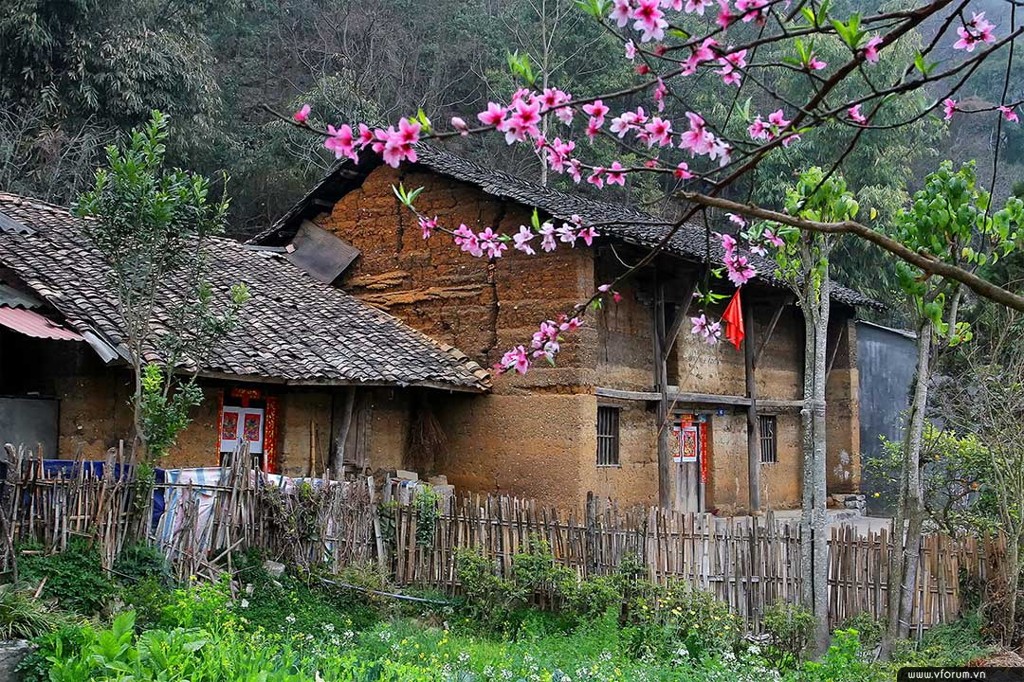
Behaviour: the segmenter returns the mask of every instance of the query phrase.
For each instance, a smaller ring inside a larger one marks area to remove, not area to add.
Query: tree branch
[[[678,191],[676,197],[699,205],[712,207],[758,219],[771,221],[790,226],[806,231],[828,234],[851,234],[870,242],[920,269],[928,276],[936,275],[959,282],[979,295],[1016,310],[1024,312],[1024,297],[996,285],[967,270],[938,260],[928,255],[916,252],[899,242],[886,235],[858,222],[849,220],[835,223],[812,221],[756,206],[694,192]]]

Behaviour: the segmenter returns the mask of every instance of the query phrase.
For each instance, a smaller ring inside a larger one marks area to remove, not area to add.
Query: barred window
[[[759,418],[761,463],[778,463],[776,431],[777,421],[775,416],[761,415]]]
[[[619,466],[619,407],[599,406],[597,416],[597,466]]]

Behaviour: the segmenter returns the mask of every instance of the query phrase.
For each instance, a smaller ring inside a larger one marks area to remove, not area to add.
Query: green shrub
[[[884,631],[883,623],[867,612],[861,612],[855,616],[848,618],[839,629],[857,631],[861,645],[866,650],[873,649],[878,646],[881,641]]]
[[[133,583],[141,582],[147,580],[154,580],[168,587],[173,583],[170,566],[162,552],[147,543],[135,543],[124,548],[114,565],[114,571],[118,578]]]
[[[803,607],[780,600],[768,607],[763,616],[763,628],[769,639],[769,655],[778,666],[784,668],[794,666],[802,660],[803,654],[812,636],[816,621],[812,613]]]
[[[22,682],[46,682],[50,681],[49,670],[55,660],[61,660],[76,655],[80,650],[85,638],[83,627],[78,624],[65,624],[57,629],[33,640],[37,648],[28,654],[18,666],[17,670],[21,675]]]
[[[84,615],[93,615],[99,613],[106,606],[117,591],[117,584],[109,573],[103,570],[98,552],[82,539],[70,543],[67,550],[58,554],[22,553],[19,557],[19,578],[31,584],[39,584],[42,580],[46,580],[42,594],[46,598],[55,599],[60,607]]]
[[[866,661],[862,653],[858,632],[854,630],[837,630],[833,635],[833,640],[829,648],[820,661],[805,661],[797,672],[789,678],[803,682],[881,682],[890,678],[881,667],[872,665]]]
[[[48,605],[33,597],[32,592],[10,585],[0,585],[0,639],[8,640],[15,639],[34,639],[55,630],[62,619],[50,609]]]

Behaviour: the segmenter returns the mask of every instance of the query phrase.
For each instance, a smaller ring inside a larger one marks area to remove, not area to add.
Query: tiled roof
[[[417,163],[447,177],[475,185],[488,194],[538,209],[560,220],[568,220],[573,214],[578,215],[587,223],[599,225],[598,231],[606,237],[648,248],[656,247],[670,230],[664,219],[624,205],[599,201],[544,186],[495,169],[485,167],[458,156],[427,145],[419,145]],[[340,195],[335,185],[349,186],[356,174],[365,175],[380,163],[367,157],[359,166],[347,160],[340,161],[315,187],[268,230],[254,238],[254,242],[262,242],[294,232],[298,225],[297,218],[304,216],[315,199],[336,200]],[[689,222],[678,229],[665,247],[666,252],[702,263],[707,256],[705,227]],[[758,279],[771,286],[786,287],[785,283],[773,276],[776,264],[755,254],[746,254],[759,274]],[[838,285],[833,285],[833,299],[853,306],[878,307],[878,303],[858,292]],[[717,240],[712,240],[710,252],[713,263],[720,266],[725,253]]]
[[[489,374],[459,351],[435,341],[336,288],[317,281],[273,251],[255,249],[227,239],[213,239],[209,246],[209,279],[216,293],[224,297],[234,284],[245,283],[253,297],[243,308],[240,324],[216,344],[201,374],[304,385],[417,385],[458,390],[481,391],[489,386]],[[108,280],[108,265],[88,243],[82,231],[82,220],[71,215],[67,209],[0,192],[0,211],[29,230],[0,230],[0,265],[11,269],[28,286],[63,315],[69,326],[84,335],[94,334],[114,348],[123,347],[123,325]]]

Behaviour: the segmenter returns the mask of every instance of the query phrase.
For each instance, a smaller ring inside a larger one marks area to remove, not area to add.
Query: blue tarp
[[[60,474],[66,477],[75,477],[79,475],[78,464],[83,467],[87,476],[102,477],[104,473],[105,461],[92,461],[60,460],[43,460],[43,471],[46,476],[54,476]],[[154,492],[154,498],[152,522],[154,529],[165,508],[164,488],[156,488]],[[165,469],[157,468],[154,470],[156,483],[164,483],[166,479]],[[114,478],[120,477],[122,467],[119,463],[114,465]]]

